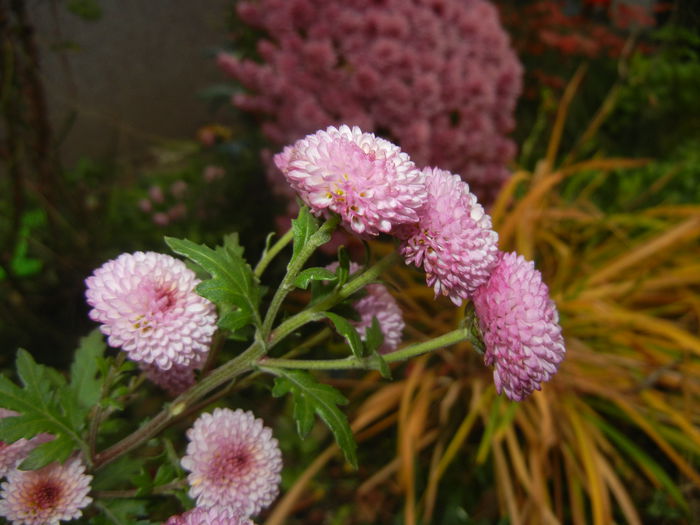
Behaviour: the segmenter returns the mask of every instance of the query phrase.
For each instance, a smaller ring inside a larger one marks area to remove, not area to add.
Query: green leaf
[[[101,381],[96,377],[98,372],[98,365],[106,347],[103,337],[99,330],[95,329],[87,336],[81,339],[79,348],[76,351],[70,371],[70,387],[75,393],[77,399],[82,406],[90,408],[99,401],[101,394]]]
[[[363,346],[359,334],[354,326],[345,318],[330,312],[326,312],[322,314],[332,321],[338,334],[345,338],[354,356],[359,358],[363,357]]]
[[[381,326],[376,316],[373,317],[371,326],[366,330],[365,334],[367,353],[370,354],[374,352],[379,350],[382,345],[384,341],[384,336],[382,331]]]
[[[301,437],[307,436],[313,424],[313,413],[317,414],[326,424],[334,435],[337,443],[343,452],[347,461],[357,469],[356,443],[346,416],[340,410],[337,405],[343,405],[347,403],[347,399],[337,390],[331,386],[320,383],[308,372],[297,370],[262,367],[262,369],[276,376],[272,393],[274,397],[280,397],[290,392],[293,397],[293,415],[297,423],[297,428]]]
[[[307,206],[302,206],[296,219],[292,219],[293,239],[293,253],[287,267],[289,269],[296,260],[304,247],[309,241],[313,234],[317,232],[319,227],[316,219],[311,214]]]
[[[66,386],[65,382],[57,371],[36,363],[28,352],[21,350],[17,354],[16,366],[23,388],[16,385],[4,376],[0,376],[0,406],[16,411],[20,415],[0,419],[0,441],[13,442],[21,438],[30,438],[41,433],[49,433],[55,436],[52,445],[42,447],[31,459],[29,464],[37,468],[55,459],[49,458],[47,452],[53,451],[61,455],[79,448],[86,449],[85,444],[81,437],[88,409],[80,407],[73,391]]]
[[[336,274],[324,268],[315,267],[306,269],[300,272],[294,281],[294,285],[299,288],[306,289],[311,281],[315,280],[326,281],[335,281],[337,278]]]
[[[350,262],[349,255],[347,249],[343,246],[339,246],[337,254],[339,263],[337,268],[336,273],[338,280],[336,284],[337,288],[340,288],[345,285],[347,281],[349,276],[349,272]]]
[[[388,365],[379,351],[384,341],[384,336],[379,322],[377,318],[373,317],[371,326],[366,330],[365,337],[365,345],[367,355],[371,356],[371,364],[374,369],[379,371],[383,378],[387,379],[391,379],[391,371]]]
[[[22,462],[18,467],[22,470],[34,470],[42,467],[54,461],[63,462],[75,451],[75,446],[71,441],[63,439],[56,439],[42,444],[34,448]]]
[[[174,252],[184,256],[196,263],[211,275],[212,279],[204,281],[197,286],[197,293],[217,304],[223,321],[222,329],[238,329],[250,323],[260,325],[258,309],[261,296],[261,291],[250,266],[243,257],[243,248],[239,245],[237,233],[225,237],[223,246],[219,246],[214,249],[188,241],[166,237],[165,241]]]

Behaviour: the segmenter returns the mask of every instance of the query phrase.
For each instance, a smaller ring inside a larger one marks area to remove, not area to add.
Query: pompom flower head
[[[101,323],[101,331],[106,335],[111,346],[121,348],[135,361],[154,365],[167,371],[174,365],[185,368],[193,362],[199,362],[208,351],[212,336],[216,329],[216,316],[214,304],[198,295],[194,290],[199,281],[183,262],[168,255],[151,252],[137,252],[132,254],[123,254],[100,267],[86,280],[87,290],[87,301],[93,308],[88,315],[95,321]]]
[[[406,261],[424,269],[428,286],[432,287],[437,295],[446,295],[458,306],[480,286],[485,283],[496,263],[498,235],[491,228],[491,220],[465,182],[458,176],[437,168],[424,168],[428,197],[426,205],[421,211],[419,223],[398,228],[395,234],[402,239],[400,250]]]
[[[209,508],[197,507],[180,515],[170,517],[164,525],[254,525],[254,523],[246,517],[235,511],[229,508],[223,507],[215,507]]]
[[[0,503],[0,515],[16,525],[55,525],[62,521],[74,520],[82,515],[82,509],[91,503],[92,499],[88,496],[92,476],[84,474],[84,467],[78,459],[72,459],[63,464],[53,463],[38,470],[29,471],[13,470],[8,474],[7,481],[1,484]]]
[[[425,202],[426,195],[421,173],[407,155],[396,146],[370,133],[364,133],[358,128],[343,125],[339,128],[331,127],[307,136],[274,157],[275,162],[293,188],[316,216],[334,212],[340,215],[345,228],[363,236],[375,236],[381,233],[388,233],[397,225],[418,221],[418,212]]]
[[[482,0],[280,0],[237,1],[236,8],[241,21],[261,30],[256,61],[222,52],[217,59],[221,68],[248,89],[244,92],[236,91],[233,104],[261,118],[263,132],[272,142],[282,146],[329,125],[350,124],[381,135],[401,146],[421,167],[434,164],[462,175],[481,198],[491,197],[510,173],[506,166],[517,148],[506,135],[514,128],[513,114],[521,87],[522,68],[499,21],[498,9],[490,2]]]
[[[187,433],[189,441],[186,454],[181,461],[182,467],[189,471],[190,496],[196,499],[198,506],[205,507],[223,506],[231,508],[246,516],[254,515],[270,504],[278,494],[282,464],[281,454],[277,440],[272,437],[272,431],[250,412],[218,408],[211,413],[202,414]]]
[[[541,382],[548,381],[557,370],[565,354],[565,347],[556,307],[540,274],[534,267],[534,263],[514,253],[500,254],[499,261],[488,282],[474,293],[473,302],[485,345],[485,364],[494,366],[494,381],[498,393],[504,392],[511,399],[520,401],[541,388]]]

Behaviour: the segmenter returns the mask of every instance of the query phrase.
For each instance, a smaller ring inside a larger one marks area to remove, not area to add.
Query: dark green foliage
[[[339,410],[338,405],[343,405],[347,403],[347,399],[333,387],[320,383],[306,371],[274,368],[263,368],[276,376],[272,393],[274,397],[280,397],[289,393],[293,398],[293,415],[297,423],[297,429],[300,436],[304,438],[310,431],[314,422],[314,413],[323,420],[333,433],[337,443],[342,450],[346,459],[355,469],[358,465],[356,451],[357,446],[346,416]]]

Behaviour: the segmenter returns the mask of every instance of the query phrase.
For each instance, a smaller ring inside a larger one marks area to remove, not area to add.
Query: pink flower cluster
[[[217,59],[221,68],[248,89],[248,93],[234,95],[235,106],[264,116],[263,132],[276,145],[289,144],[318,128],[346,123],[377,132],[401,145],[420,167],[434,165],[461,174],[481,198],[489,200],[509,174],[505,166],[515,154],[515,145],[506,136],[514,127],[513,113],[521,88],[522,68],[499,21],[497,10],[486,0],[386,0],[378,3],[367,0],[264,0],[238,2],[238,16],[246,23],[264,31],[265,37],[257,42],[258,62],[222,52]],[[270,173],[273,185],[279,193],[286,193],[279,175]]]
[[[500,254],[498,263],[486,284],[475,291],[473,301],[486,348],[485,363],[494,366],[494,381],[498,393],[505,392],[509,398],[520,401],[541,388],[540,383],[549,380],[556,372],[565,354],[565,347],[556,306],[549,296],[548,288],[533,263],[513,252]]]
[[[189,495],[196,500],[197,507],[204,510],[192,511],[199,516],[197,521],[189,517],[180,521],[173,521],[171,525],[197,523],[228,523],[245,525],[249,516],[256,514],[269,505],[277,496],[281,479],[282,458],[277,440],[272,437],[272,431],[250,412],[218,408],[211,413],[202,414],[187,433],[189,440],[186,454],[181,461],[183,468],[190,472],[188,479],[190,486]],[[224,514],[230,515],[231,521],[224,521]]]
[[[9,472],[6,481],[2,483],[0,495],[0,515],[15,525],[58,525],[60,521],[69,521],[79,518],[82,514],[82,510],[92,502],[92,498],[88,495],[91,489],[90,484],[92,476],[85,474],[85,467],[76,457],[63,464],[55,462],[40,469],[27,471],[16,469]]]
[[[37,470],[29,471],[18,469],[19,465],[35,447],[54,439],[50,434],[42,433],[30,439],[20,439],[10,444],[0,442],[0,478],[8,478],[0,486],[0,515],[14,524],[23,525],[52,525],[81,516],[83,508],[90,504],[92,500],[89,496],[91,476],[84,474],[85,467],[76,457],[63,464],[53,463]],[[13,417],[20,414],[0,407],[0,418]]]
[[[173,394],[181,392],[194,382],[194,370],[202,366],[206,358],[216,326],[215,306],[195,292],[195,287],[199,282],[194,273],[181,261],[170,256],[151,252],[136,252],[121,255],[116,259],[107,262],[86,279],[86,298],[92,309],[89,314],[94,321],[101,323],[100,329],[107,336],[110,345],[124,350],[132,360],[137,361],[152,380]]]
[[[491,220],[467,184],[458,176],[438,168],[417,169],[405,154],[384,140],[354,128],[342,126],[317,132],[285,148],[274,160],[292,187],[315,215],[338,214],[345,229],[367,236],[388,232],[400,240],[399,250],[406,261],[424,269],[427,283],[439,295],[448,296],[454,304],[461,305],[464,300],[473,300],[486,347],[485,363],[493,366],[496,388],[514,400],[522,400],[553,376],[563,358],[565,350],[555,305],[549,298],[548,290],[534,264],[512,254],[504,254],[498,250],[498,235],[492,228]],[[373,288],[355,306],[362,317],[357,329],[366,329],[375,315],[379,321],[388,344],[401,339],[391,313],[392,297],[383,289]],[[388,158],[401,161],[384,162]]]

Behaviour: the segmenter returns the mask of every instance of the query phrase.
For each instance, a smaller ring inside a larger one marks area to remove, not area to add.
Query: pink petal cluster
[[[86,298],[92,309],[89,314],[94,321],[101,323],[100,329],[107,336],[110,345],[124,350],[133,361],[167,370],[175,366],[181,369],[200,365],[208,350],[216,327],[216,312],[213,304],[196,293],[194,288],[199,282],[195,275],[183,262],[168,255],[151,252],[138,252],[131,254],[123,254],[99,267],[86,281]]]
[[[197,507],[180,515],[170,517],[164,525],[254,525],[253,522],[230,508],[222,507],[216,507],[208,508]]]
[[[5,477],[9,471],[16,467],[34,448],[41,444],[52,440],[53,436],[49,434],[43,433],[29,439],[22,438],[12,443],[7,443],[0,441],[0,478]],[[0,408],[0,419],[19,415],[16,411]]]
[[[277,440],[272,437],[272,431],[250,412],[218,408],[211,413],[202,414],[187,433],[189,440],[186,454],[181,461],[183,468],[189,471],[188,479],[190,486],[189,495],[197,501],[197,506],[204,507],[226,506],[246,516],[254,515],[270,504],[278,494],[281,477],[282,459]]]
[[[424,269],[428,286],[432,287],[437,295],[446,295],[458,306],[480,286],[485,283],[496,264],[498,235],[492,228],[491,220],[465,182],[458,176],[437,168],[424,168],[428,197],[426,206],[422,209],[418,223],[398,228],[395,234],[402,239],[400,250],[406,261]]]
[[[498,393],[504,392],[511,399],[520,401],[541,388],[540,383],[547,381],[555,374],[566,353],[556,306],[549,296],[548,289],[534,263],[513,252],[500,254],[499,261],[488,282],[474,292],[473,301],[485,345],[485,364],[494,366],[494,381]]]
[[[154,364],[142,363],[140,365],[141,370],[145,373],[149,380],[154,383],[174,397],[185,391],[196,382],[195,374],[195,370],[201,369],[205,361],[206,355],[202,355],[200,359],[193,361],[188,365],[181,365],[173,364],[169,369],[165,370]]]
[[[367,294],[352,305],[360,316],[360,321],[351,321],[363,341],[366,341],[366,330],[371,327],[374,318],[376,317],[385,340],[378,351],[385,353],[395,350],[401,342],[405,324],[402,311],[398,303],[385,286],[376,282],[365,287]],[[357,263],[351,261],[349,270],[352,275],[361,268]],[[337,261],[327,266],[328,270],[335,271],[338,266]]]
[[[0,515],[16,525],[56,525],[61,521],[67,521],[79,518],[82,514],[82,509],[91,503],[92,499],[88,496],[92,476],[86,475],[84,465],[77,459],[71,459],[64,464],[54,463],[40,469],[31,471],[13,470],[7,475],[7,481],[2,483],[0,495]]]
[[[264,116],[263,132],[274,144],[286,145],[317,129],[342,123],[357,125],[398,143],[420,166],[435,165],[462,174],[482,199],[488,199],[509,174],[505,167],[515,153],[514,143],[505,136],[514,128],[513,112],[521,89],[522,68],[501,25],[496,8],[485,0],[386,0],[374,3],[368,0],[263,0],[237,2],[237,13],[244,22],[263,31],[266,36],[257,43],[258,60],[243,59],[222,52],[217,59],[221,68],[248,89],[248,93],[235,95],[233,101],[238,108]]]
[[[370,133],[364,133],[357,127],[343,125],[338,128],[330,127],[303,138],[274,157],[274,161],[292,187],[316,215],[334,212],[340,216],[345,228],[363,236],[375,236],[381,233],[388,233],[397,225],[418,221],[418,213],[426,198],[423,176],[406,154],[393,144]]]

